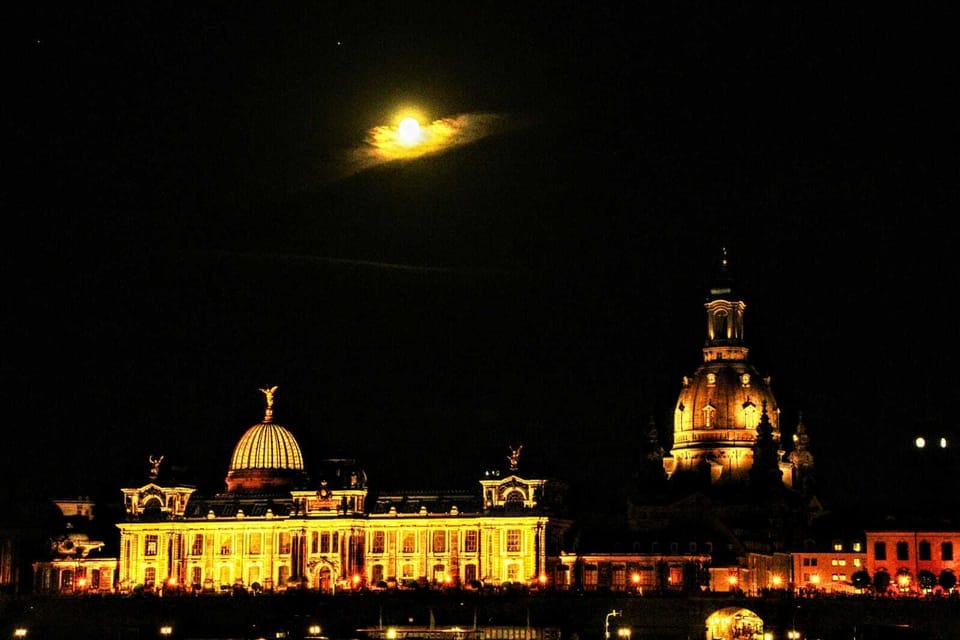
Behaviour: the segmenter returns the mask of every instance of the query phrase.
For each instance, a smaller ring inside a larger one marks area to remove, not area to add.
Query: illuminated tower
[[[771,390],[769,378],[761,377],[748,359],[749,350],[744,341],[744,312],[747,305],[733,291],[727,256],[724,249],[716,279],[705,302],[707,335],[703,353],[703,362],[690,377],[685,376],[674,413],[673,448],[663,461],[664,468],[670,478],[695,477],[712,485],[748,483],[754,461],[758,427],[765,407],[772,444],[780,449],[779,409]],[[792,473],[784,473],[784,482],[790,483]]]

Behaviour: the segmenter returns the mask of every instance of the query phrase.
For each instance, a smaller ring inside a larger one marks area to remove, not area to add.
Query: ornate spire
[[[789,454],[788,459],[792,466],[796,479],[795,484],[805,494],[812,492],[814,481],[813,475],[814,463],[814,456],[809,450],[809,443],[810,439],[803,421],[801,412],[798,417],[798,422],[795,433],[792,438],[793,442],[793,451]]]
[[[769,419],[765,400],[762,405],[761,417],[757,429],[757,439],[753,448],[754,454],[753,465],[750,471],[750,479],[755,489],[763,491],[782,487],[782,472],[779,467],[779,461],[777,445],[773,438],[774,431]]]
[[[268,423],[272,422],[272,418],[273,412],[272,408],[274,403],[274,396],[278,388],[277,385],[269,388],[264,388],[258,389],[265,395],[266,401],[266,405],[265,416],[263,422]]]

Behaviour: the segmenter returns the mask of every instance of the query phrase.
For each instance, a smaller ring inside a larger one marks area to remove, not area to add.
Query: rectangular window
[[[433,531],[433,553],[442,553],[446,551],[446,532],[441,530]]]
[[[202,583],[202,567],[198,566],[194,566],[191,570],[191,584],[196,587],[199,587]]]
[[[518,529],[509,529],[506,533],[506,552],[517,552],[521,551],[521,546],[522,532]]]
[[[379,554],[385,552],[385,532],[381,530],[373,531],[370,552]]]
[[[262,551],[261,552],[262,542],[262,537],[261,533],[256,532],[250,534],[248,542],[248,551],[250,555],[260,555]]]
[[[928,561],[931,560],[932,552],[931,546],[930,542],[926,541],[920,541],[918,548],[918,554],[919,560],[924,560]]]
[[[291,536],[289,532],[280,532],[278,535],[278,554],[291,554]]]
[[[278,571],[278,587],[285,589],[290,575],[290,570],[289,566],[281,565]]]
[[[101,577],[101,573],[99,569],[94,569],[91,571],[90,584],[90,588],[96,590],[100,588]]]
[[[232,536],[229,534],[225,534],[221,537],[220,550],[220,555],[230,555],[232,552]]]
[[[433,575],[432,579],[434,583],[437,583],[441,584],[445,582],[446,575],[445,566],[441,564],[436,564],[438,565],[434,565],[432,571]]]
[[[156,556],[158,552],[158,536],[154,534],[147,534],[145,537],[145,541],[144,556]]]
[[[254,566],[249,568],[248,585],[252,585],[255,583],[259,583],[260,579],[260,567]]]
[[[469,584],[477,580],[477,569],[476,565],[472,564],[466,564],[464,570],[464,578],[467,584]]]
[[[478,531],[474,530],[467,530],[464,534],[464,552],[470,553],[474,553],[478,551],[478,544],[479,538]]]
[[[907,542],[901,541],[896,543],[896,552],[897,560],[909,560],[909,547]]]
[[[144,572],[144,586],[149,587],[155,586],[156,578],[156,568],[152,567],[147,567]]]
[[[316,530],[311,533],[311,553],[315,554],[318,553],[319,545],[319,534]]]
[[[203,554],[204,548],[204,538],[203,534],[195,534],[192,541],[191,550],[191,555],[195,556],[199,556]]]
[[[852,550],[855,552],[860,552],[863,550],[863,546],[861,542],[859,541],[854,541],[852,544]]]
[[[402,553],[414,553],[416,550],[416,538],[414,533],[410,532],[404,532],[402,540]]]
[[[412,579],[414,576],[414,565],[411,563],[407,563],[402,566],[402,578],[407,579]]]
[[[833,544],[833,550],[836,551],[841,551],[843,550],[843,546],[841,542],[837,541],[836,540]]]
[[[874,545],[874,555],[876,560],[887,560],[886,548],[886,544],[883,542],[876,542]]]
[[[325,532],[321,534],[320,541],[320,553],[330,553],[330,536],[329,532]]]
[[[372,568],[371,575],[371,581],[374,586],[379,586],[379,582],[380,583],[384,581],[384,570],[383,565],[379,564],[375,564]]]
[[[597,586],[598,576],[597,565],[586,565],[584,568],[584,585],[590,588],[594,588]]]
[[[334,532],[332,535],[332,540],[331,549],[332,553],[336,553],[339,551],[339,547],[338,543],[339,539],[338,536],[338,532]]]
[[[954,559],[953,554],[953,546],[952,542],[942,542],[941,545],[941,560],[947,560],[951,561]]]
[[[853,561],[853,566],[857,567],[861,567],[862,566],[862,562],[860,558],[854,558]]]

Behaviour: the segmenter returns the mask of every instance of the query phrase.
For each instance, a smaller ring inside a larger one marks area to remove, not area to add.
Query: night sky
[[[375,488],[469,486],[485,468],[503,466],[509,445],[524,444],[520,471],[566,479],[585,495],[619,495],[636,455],[639,430],[652,418],[667,437],[681,380],[699,365],[705,333],[703,301],[722,247],[728,247],[734,279],[747,304],[746,334],[753,362],[771,380],[788,437],[803,412],[827,505],[909,498],[919,486],[956,491],[956,455],[919,455],[910,444],[916,434],[957,434],[960,343],[956,338],[958,167],[958,52],[949,14],[901,8],[896,16],[848,6],[675,2],[105,3],[92,7],[38,3],[11,18],[12,67],[4,109],[8,145],[2,373],[7,419],[0,496],[5,500],[89,495],[116,502],[121,487],[144,480],[147,456],[164,454],[167,471],[207,492],[221,490],[233,445],[263,414],[261,387],[278,385],[275,418],[298,437],[307,463],[327,457],[358,458]],[[350,165],[372,127],[387,124],[401,105],[414,105],[431,120],[461,115],[473,126],[471,140],[420,159]]]

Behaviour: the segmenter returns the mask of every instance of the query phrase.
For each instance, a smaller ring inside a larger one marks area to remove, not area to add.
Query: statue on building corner
[[[511,452],[507,457],[509,464],[509,468],[511,471],[515,471],[518,469],[519,457],[523,446],[522,444],[515,448],[510,445],[508,447]]]
[[[152,454],[148,456],[148,461],[151,466],[150,470],[149,475],[150,480],[154,480],[157,478],[159,471],[159,467],[165,456],[161,455],[155,459]]]

